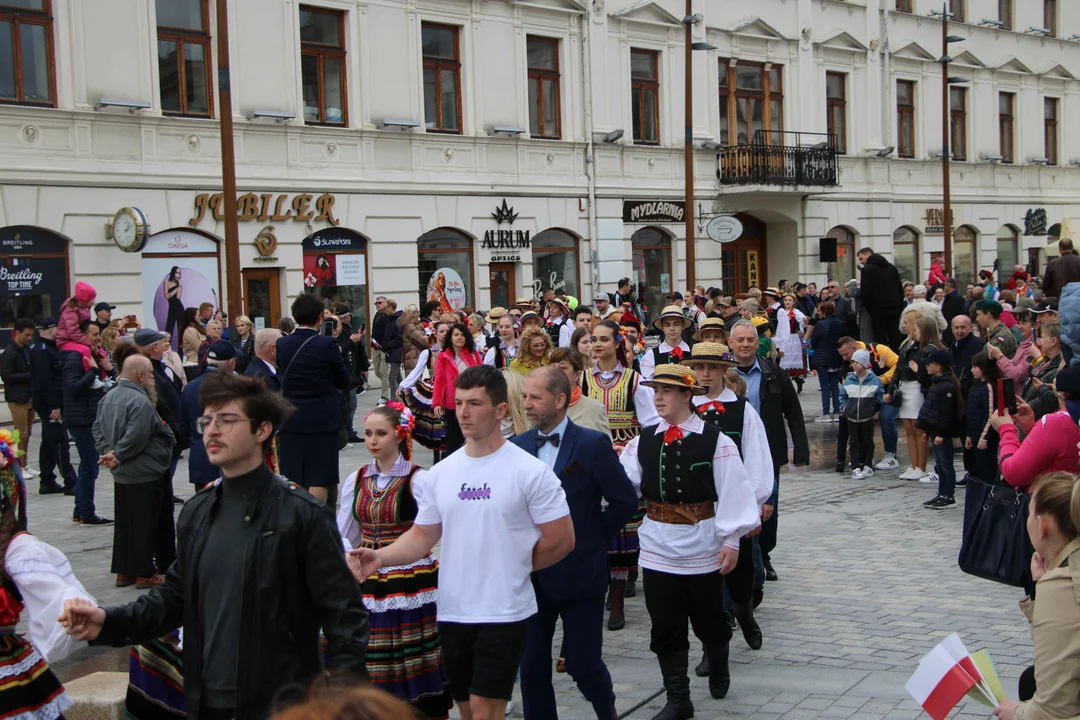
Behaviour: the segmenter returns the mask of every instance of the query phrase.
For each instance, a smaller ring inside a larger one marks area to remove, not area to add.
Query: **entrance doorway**
[[[259,268],[257,269],[244,269],[242,273],[245,314],[249,317],[257,330],[268,328],[276,328],[281,318],[279,270],[274,268]]]
[[[671,238],[665,231],[651,227],[645,227],[634,233],[631,238],[633,257],[633,290],[646,316],[647,322],[650,326],[659,315],[667,302],[666,298],[675,289],[671,272]]]
[[[490,289],[491,307],[499,307],[508,308],[512,306],[516,300],[515,292],[517,287],[515,267],[514,263],[493,263],[489,265],[490,279]]]
[[[721,252],[721,274],[720,287],[726,294],[745,293],[752,287],[764,288],[767,276],[766,269],[766,224],[757,218],[747,214],[739,214],[735,217],[742,223],[743,231],[737,240],[723,244]]]

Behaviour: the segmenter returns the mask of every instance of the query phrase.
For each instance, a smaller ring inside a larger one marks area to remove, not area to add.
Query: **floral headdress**
[[[26,505],[26,493],[21,466],[18,455],[19,432],[3,429],[0,432],[0,490],[5,504],[10,503],[14,509],[16,520],[16,531],[25,530],[27,526]]]
[[[403,403],[399,401],[391,401],[382,406],[399,413],[399,418],[395,428],[395,434],[399,442],[404,444],[404,448],[403,455],[405,459],[411,461],[412,457],[412,434],[415,427],[415,417],[411,410]],[[374,411],[368,413],[368,418]]]

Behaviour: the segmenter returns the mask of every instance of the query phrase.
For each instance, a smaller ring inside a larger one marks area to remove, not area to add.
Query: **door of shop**
[[[514,263],[494,263],[489,265],[491,307],[509,308],[513,305],[516,299],[515,293],[517,288],[515,267]]]
[[[279,270],[274,268],[243,269],[244,303],[245,313],[251,320],[257,330],[268,328],[276,328],[281,318],[280,299]]]
[[[721,277],[720,288],[727,294],[746,293],[751,286],[763,289],[767,280],[766,265],[766,224],[753,216],[741,214],[736,216],[743,225],[743,232],[737,240],[722,245],[721,256]]]

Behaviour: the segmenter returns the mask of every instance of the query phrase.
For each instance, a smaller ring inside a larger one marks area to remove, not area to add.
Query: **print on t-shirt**
[[[458,497],[463,500],[488,500],[491,496],[491,490],[486,482],[482,488],[469,488],[463,483],[461,487],[461,491],[458,493]]]

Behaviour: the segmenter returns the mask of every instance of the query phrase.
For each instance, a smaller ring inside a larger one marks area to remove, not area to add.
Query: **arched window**
[[[997,232],[997,267],[996,278],[999,282],[1009,277],[1012,273],[1014,268],[1019,262],[1019,230],[1011,225],[1002,225]]]
[[[953,273],[961,287],[974,283],[977,276],[977,245],[978,231],[969,225],[959,226],[955,231],[953,261],[954,266]]]
[[[828,276],[830,280],[835,281],[842,286],[849,280],[856,279],[855,233],[847,227],[837,226],[830,230],[825,237],[837,239],[837,262],[828,263]]]
[[[579,273],[578,238],[566,231],[558,229],[550,229],[538,233],[531,241],[533,257],[534,294],[537,299],[541,298],[546,289],[551,288],[558,294],[563,293],[576,297],[584,304],[589,304],[580,293]]]
[[[920,282],[919,269],[919,233],[911,227],[905,226],[894,231],[894,263],[898,270],[902,281]]]
[[[665,231],[652,227],[645,227],[632,234],[633,272],[633,290],[642,305],[649,323],[659,316],[666,302],[666,297],[674,290],[671,272],[671,237]]]
[[[366,249],[369,243],[366,237],[348,228],[329,227],[318,231],[303,240],[305,287],[332,308],[335,304],[346,304],[352,311],[351,327],[357,328],[362,324],[368,325],[368,278],[366,258]],[[252,295],[256,300],[267,294],[258,277],[253,277]],[[255,301],[255,305],[265,305],[264,301]],[[245,283],[250,272],[245,271]],[[277,290],[271,290],[269,294],[275,294]],[[276,287],[277,283],[275,279],[272,284]]]
[[[459,311],[465,306],[473,306],[474,298],[473,267],[473,240],[462,231],[452,228],[438,228],[423,235],[417,239],[419,294],[421,301],[436,300],[440,302],[443,311]]]

